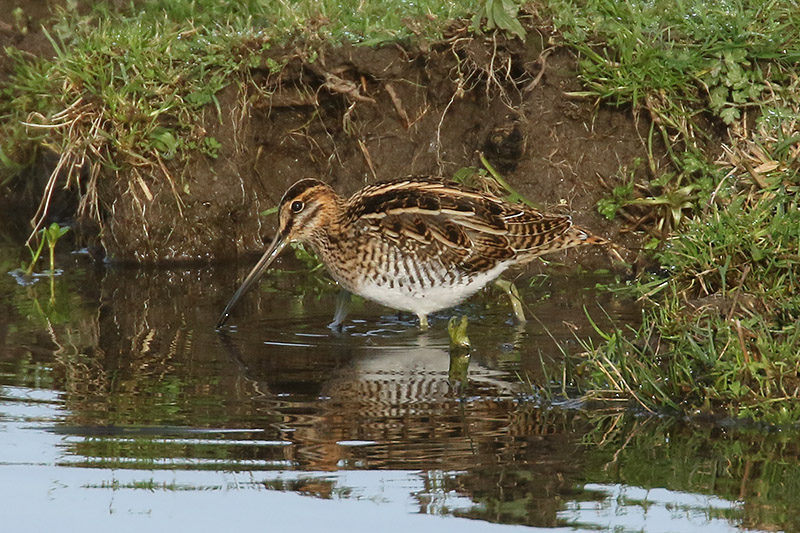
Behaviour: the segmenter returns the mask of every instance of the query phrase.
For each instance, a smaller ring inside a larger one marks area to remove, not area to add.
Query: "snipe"
[[[338,283],[348,291],[391,308],[416,313],[422,328],[427,328],[427,314],[456,305],[479,290],[511,266],[524,264],[543,254],[582,245],[608,243],[573,225],[570,216],[541,213],[529,207],[509,203],[496,196],[437,178],[415,177],[367,185],[348,199],[339,197],[330,186],[316,179],[302,179],[287,190],[279,204],[279,231],[274,240],[228,303],[219,319],[217,327],[222,327],[240,298],[290,242],[308,243]]]

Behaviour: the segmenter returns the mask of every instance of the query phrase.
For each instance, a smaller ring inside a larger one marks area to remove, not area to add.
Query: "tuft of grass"
[[[797,65],[800,54],[800,13],[795,2],[787,0],[760,0],[753,2],[707,2],[703,0],[672,2],[589,0],[581,2],[558,0],[542,9],[551,15],[565,42],[577,51],[584,90],[572,94],[613,105],[631,105],[635,113],[645,113],[653,122],[648,138],[650,183],[636,183],[636,189],[620,202],[615,192],[616,205],[656,205],[662,212],[653,218],[666,234],[679,223],[683,213],[701,209],[715,191],[721,176],[709,165],[719,157],[719,131],[726,129],[731,144],[757,159],[764,153],[752,153],[759,141],[759,128],[752,128],[752,119],[774,122],[768,129],[776,130],[776,122],[782,122],[784,150],[794,148],[798,140],[797,118],[800,101]],[[659,140],[666,146],[672,168],[665,168],[653,157],[652,146]],[[743,159],[732,152],[726,154],[727,163],[737,167]],[[796,150],[791,164],[797,173]],[[604,213],[617,211],[601,204]]]
[[[598,346],[585,345],[587,350],[581,368],[586,390],[595,398],[624,397],[648,411],[677,410],[685,414],[722,415],[780,425],[800,423],[800,238],[800,208],[796,195],[778,191],[754,198],[738,197],[724,208],[713,206],[708,216],[692,218],[681,233],[672,238],[658,257],[668,276],[637,283],[633,290],[652,304],[639,330],[601,332],[606,343]]]
[[[746,107],[760,104],[768,88],[764,67],[770,66],[779,70],[769,72],[770,86],[792,70],[800,57],[800,15],[794,2],[782,0],[761,0],[750,2],[686,0],[679,2],[648,1],[616,2],[609,0],[588,0],[579,4],[567,0],[553,3],[554,21],[566,40],[580,51],[582,75],[588,92],[610,103],[647,107],[657,118],[685,134],[692,133],[688,123],[696,113],[693,109],[707,107],[727,124],[737,120]]]
[[[189,150],[198,150],[213,158],[220,144],[206,135],[198,118],[208,104],[217,107],[216,94],[231,82],[231,76],[248,64],[253,53],[266,43],[254,32],[237,31],[237,25],[194,26],[191,20],[179,24],[166,15],[145,11],[129,17],[107,12],[91,21],[64,13],[64,21],[47,34],[56,52],[56,59],[27,61],[18,56],[17,72],[4,92],[2,111],[12,141],[21,137],[17,130],[22,127],[33,149],[15,151],[25,154],[43,148],[59,154],[60,160],[52,174],[36,222],[44,220],[48,200],[58,181],[64,186],[80,185],[85,192],[80,210],[99,219],[97,182],[101,177],[120,176],[121,171],[129,172],[133,186],[145,196],[151,197],[143,176],[156,175],[172,180],[164,164],[164,160],[185,157]]]
[[[663,268],[659,277],[636,279],[628,289],[647,303],[641,327],[598,330],[603,340],[597,344],[584,343],[586,359],[572,368],[576,383],[593,398],[622,400],[647,411],[669,411],[692,415],[721,415],[774,424],[800,424],[800,304],[798,272],[800,261],[800,214],[797,197],[800,183],[800,12],[790,0],[712,3],[703,0],[615,2],[611,0],[556,0],[541,9],[551,16],[565,43],[577,52],[583,89],[571,95],[617,106],[626,106],[650,119],[646,161],[633,161],[609,180],[609,196],[598,204],[599,211],[608,218],[617,217],[652,236],[644,247]],[[667,148],[667,164],[654,155],[657,142]]]

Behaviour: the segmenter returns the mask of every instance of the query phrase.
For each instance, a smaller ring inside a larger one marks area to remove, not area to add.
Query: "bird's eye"
[[[297,200],[291,203],[291,211],[294,213],[298,213],[302,211],[304,207],[304,203],[301,201]]]

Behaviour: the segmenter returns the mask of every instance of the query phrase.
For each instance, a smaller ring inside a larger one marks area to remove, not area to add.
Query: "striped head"
[[[325,233],[325,229],[336,223],[341,212],[343,200],[327,184],[315,179],[308,178],[298,181],[286,191],[279,204],[279,225],[277,234],[269,247],[236,291],[224,310],[218,321],[217,328],[223,327],[231,311],[245,293],[261,276],[278,256],[286,245],[292,242],[308,242],[314,245],[320,241]]]
[[[279,216],[279,228],[277,238],[285,244],[291,242],[312,242],[320,230],[335,222],[340,212],[340,206],[341,200],[331,187],[321,181],[311,178],[307,178],[297,182],[288,189],[280,201],[278,210]]]

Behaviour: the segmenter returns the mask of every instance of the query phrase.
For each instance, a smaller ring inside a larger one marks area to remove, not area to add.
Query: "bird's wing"
[[[544,253],[560,248],[558,241],[573,226],[570,217],[561,215],[544,215],[528,207],[509,203],[492,195],[438,179],[417,177],[375,184],[364,188],[349,200],[346,216],[366,230],[380,232],[390,240],[410,243],[427,253],[444,254],[467,271],[485,270],[500,262],[526,261]]]

